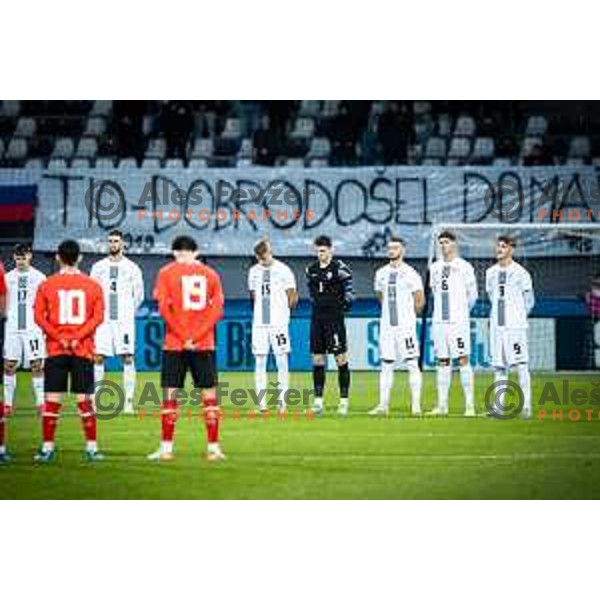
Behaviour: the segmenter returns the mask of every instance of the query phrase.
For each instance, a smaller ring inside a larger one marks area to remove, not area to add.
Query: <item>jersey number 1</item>
[[[59,324],[64,325],[80,325],[84,323],[85,319],[85,294],[83,290],[59,290]]]
[[[205,309],[207,302],[207,281],[205,276],[199,275],[194,275],[190,276],[182,276],[182,296],[183,310],[199,311]]]

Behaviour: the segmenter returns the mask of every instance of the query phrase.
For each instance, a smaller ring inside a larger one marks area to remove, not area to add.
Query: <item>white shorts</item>
[[[457,323],[432,323],[432,335],[435,355],[437,359],[454,359],[470,355],[471,345],[470,322],[468,321]]]
[[[44,335],[40,329],[28,331],[6,330],[4,342],[4,359],[8,361],[14,361],[27,369],[32,361],[46,358],[46,348]]]
[[[95,351],[97,355],[108,356],[135,355],[135,321],[131,321],[126,323],[110,322],[102,323],[98,328],[95,335]]]
[[[490,341],[491,363],[493,367],[507,367],[521,364],[528,363],[529,359],[528,350],[528,337],[526,328],[514,328],[498,327],[490,326]]]
[[[254,355],[268,355],[271,348],[274,355],[286,354],[290,352],[290,338],[287,326],[254,326],[252,329],[252,351]]]
[[[383,327],[380,331],[380,338],[379,343],[381,360],[388,361],[407,360],[419,357],[419,344],[416,333],[416,328],[410,329],[399,327]]]

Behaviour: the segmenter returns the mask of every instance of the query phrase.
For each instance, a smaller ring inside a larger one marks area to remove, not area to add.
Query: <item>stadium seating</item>
[[[253,142],[264,115],[268,116],[273,135],[262,135],[272,146],[267,158],[261,153],[260,164],[320,166],[333,165],[381,165],[387,156],[394,163],[455,165],[459,164],[494,165],[537,164],[598,164],[600,153],[600,118],[591,104],[586,110],[575,104],[570,112],[553,112],[532,101],[522,103],[524,114],[514,114],[510,102],[379,101],[365,102],[307,100],[296,102],[216,102],[202,101],[136,102],[98,100],[90,101],[0,101],[0,167],[22,167],[37,168],[57,159],[82,167],[84,159],[91,165],[140,167],[145,158],[160,166],[191,165],[198,168],[250,165],[256,160]],[[389,148],[395,138],[403,148]]]

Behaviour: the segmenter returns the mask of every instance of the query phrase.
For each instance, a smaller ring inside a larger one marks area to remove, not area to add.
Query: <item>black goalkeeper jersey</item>
[[[334,258],[327,266],[322,268],[317,260],[307,266],[305,273],[307,278],[309,291],[313,307],[313,319],[323,318],[328,319],[341,317],[349,310],[354,297],[352,283],[352,273],[349,267],[343,261]]]

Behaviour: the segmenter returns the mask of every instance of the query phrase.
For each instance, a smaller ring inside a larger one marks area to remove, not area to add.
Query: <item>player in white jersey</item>
[[[523,395],[523,405],[522,416],[527,419],[531,418],[531,383],[530,379],[527,331],[528,327],[528,316],[535,302],[531,276],[527,270],[513,259],[513,253],[516,246],[516,240],[510,236],[504,235],[498,238],[496,245],[496,255],[497,263],[486,271],[486,290],[491,302],[490,325],[490,339],[491,361],[495,371],[495,382],[508,380],[508,372],[510,368],[516,368],[520,385]]]
[[[248,288],[254,304],[252,335],[252,349],[255,359],[255,384],[257,395],[262,395],[259,408],[267,411],[267,362],[269,351],[273,352],[276,361],[280,393],[279,397],[278,408],[282,410],[286,408],[285,400],[289,387],[288,355],[291,348],[288,327],[290,316],[290,309],[296,305],[298,298],[295,277],[290,268],[281,261],[274,259],[271,244],[268,240],[260,240],[255,246],[254,251],[258,262],[250,268],[248,275]]]
[[[448,398],[452,375],[451,360],[457,359],[459,363],[460,377],[465,399],[465,417],[475,416],[473,371],[470,364],[470,312],[478,297],[477,282],[472,265],[458,256],[456,237],[452,231],[443,231],[437,236],[442,257],[432,265],[430,275],[430,285],[434,298],[434,306],[432,324],[432,335],[437,364],[437,382],[438,402],[431,414],[445,416],[448,412]]]
[[[421,416],[421,399],[422,375],[418,365],[419,347],[416,329],[417,317],[424,305],[424,297],[422,279],[416,271],[404,262],[405,245],[402,238],[393,236],[388,243],[388,251],[389,263],[376,271],[374,285],[375,291],[382,308],[380,323],[380,349],[381,367],[379,387],[380,391],[379,404],[368,413],[372,415],[387,415],[389,410],[390,394],[393,386],[394,368],[397,360],[403,360],[407,366],[411,393],[411,411],[414,416]]]
[[[7,296],[6,320],[4,336],[4,394],[6,407],[11,412],[17,383],[16,373],[19,366],[31,367],[32,385],[36,405],[40,410],[44,401],[44,380],[43,361],[45,357],[45,339],[43,333],[34,321],[33,307],[38,287],[46,279],[45,275],[32,266],[32,250],[27,244],[17,244],[13,253],[15,268],[6,274]]]
[[[124,255],[124,246],[123,233],[119,230],[113,230],[108,235],[108,256],[95,263],[89,275],[100,284],[103,290],[105,303],[105,320],[98,328],[95,335],[95,350],[96,354],[94,372],[96,383],[104,379],[104,365],[106,357],[118,355],[123,361],[123,381],[125,396],[124,414],[133,414],[133,400],[135,392],[136,376],[134,359],[135,349],[135,315],[144,298],[144,287],[142,273],[139,267]]]

